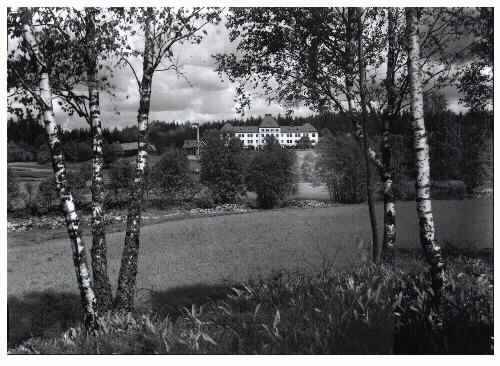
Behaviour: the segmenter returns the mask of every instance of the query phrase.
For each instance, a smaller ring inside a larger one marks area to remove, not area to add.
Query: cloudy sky
[[[186,121],[203,123],[209,121],[236,118],[240,117],[235,108],[235,86],[226,79],[221,80],[218,74],[214,71],[215,65],[212,54],[235,51],[235,45],[229,41],[228,32],[222,21],[219,25],[211,25],[206,28],[208,34],[199,45],[185,44],[176,48],[176,52],[183,72],[189,80],[191,85],[171,71],[159,72],[155,73],[153,79],[150,120],[187,122]],[[129,67],[114,70],[114,79],[116,97],[112,98],[103,93],[101,97],[101,108],[103,125],[108,128],[119,127],[136,124],[136,119],[139,102],[139,96],[137,83]],[[287,111],[275,102],[270,104],[261,97],[253,100],[251,107],[245,114],[245,118],[251,116],[262,116],[266,113],[277,114],[283,114]],[[65,128],[86,127],[86,123],[82,119],[75,116],[70,117],[61,110],[56,109],[56,116],[59,123]],[[455,89],[449,88],[444,92],[448,100],[449,108],[455,110],[463,109],[458,103],[458,95]],[[294,110],[294,115],[311,115],[311,111],[304,107],[299,106]],[[142,75],[141,59],[136,59],[133,63],[140,79]]]

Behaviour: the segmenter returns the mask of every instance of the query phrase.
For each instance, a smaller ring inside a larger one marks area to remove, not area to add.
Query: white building
[[[265,138],[268,136],[274,136],[282,146],[289,147],[295,147],[298,141],[303,137],[308,137],[314,147],[318,141],[319,137],[318,130],[309,123],[299,126],[279,126],[277,122],[270,114],[266,114],[263,120],[259,126],[234,126],[227,122],[222,128],[221,131],[225,134],[239,138],[243,143],[243,147],[251,147],[257,149],[262,147],[265,143]]]

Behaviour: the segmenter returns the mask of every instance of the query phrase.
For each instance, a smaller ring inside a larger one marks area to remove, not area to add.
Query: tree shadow
[[[8,348],[13,348],[31,337],[54,337],[59,336],[65,331],[80,324],[83,317],[82,305],[78,293],[74,292],[60,292],[50,289],[51,290],[31,292],[22,296],[9,296],[7,301],[8,321],[7,328]],[[201,284],[175,287],[162,291],[156,291],[141,288],[136,291],[135,311],[140,314],[152,311],[163,317],[170,314],[174,319],[182,314],[182,307],[190,308],[192,304],[203,304],[210,300],[224,299],[231,285],[225,284],[217,284],[213,285]]]
[[[79,296],[75,293],[67,292],[58,292],[54,290],[31,292],[22,296],[9,296],[7,302],[8,321],[7,330],[8,347],[11,348],[28,338],[42,336],[57,336],[69,328],[78,324],[82,318],[82,308]]]

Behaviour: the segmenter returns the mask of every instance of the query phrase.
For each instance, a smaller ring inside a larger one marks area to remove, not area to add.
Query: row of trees
[[[9,112],[21,114],[32,105],[43,118],[58,194],[61,201],[74,254],[74,263],[88,330],[96,327],[96,314],[113,308],[119,311],[132,311],[139,247],[141,205],[147,162],[147,135],[153,76],[157,72],[168,70],[179,72],[174,46],[185,42],[200,43],[205,25],[219,21],[221,9],[179,8],[83,9],[23,8],[9,11],[8,34],[17,47],[8,54]],[[433,93],[451,82],[455,66],[464,53],[460,46],[464,33],[475,33],[481,41],[480,51],[488,48],[491,34],[483,36],[485,19],[492,19],[492,9],[483,14],[472,9],[412,8],[404,9],[386,8],[234,8],[228,12],[226,25],[230,30],[230,40],[238,43],[238,54],[216,55],[217,71],[240,83],[237,89],[240,112],[250,105],[249,86],[288,106],[301,102],[316,112],[340,112],[351,125],[351,132],[363,154],[373,239],[373,259],[392,261],[396,236],[392,162],[391,127],[403,110],[410,108],[414,146],[418,212],[422,247],[431,266],[435,298],[439,299],[443,281],[444,267],[440,249],[435,240],[430,194],[429,148],[424,120],[424,95]],[[103,91],[113,93],[111,79],[114,64],[131,68],[140,96],[137,121],[138,150],[117,292],[113,300],[107,269],[106,244],[104,231],[103,136],[100,118],[99,93]],[[85,248],[80,234],[73,196],[69,188],[59,134],[52,107],[52,97],[57,96],[64,111],[84,117],[91,127],[93,164],[92,187],[92,282],[84,253]],[[384,183],[384,240],[380,249],[373,206],[373,190],[374,174],[378,174]],[[270,149],[272,165],[254,158],[250,164],[255,171],[265,172],[290,159],[280,150]],[[483,87],[474,88],[474,77],[468,77],[462,85],[481,99],[490,97]],[[479,60],[469,74],[488,68],[488,53],[477,53]],[[377,147],[369,134],[374,121],[383,138]],[[133,49],[128,40],[135,37],[145,41],[142,49]],[[134,56],[142,60],[142,77],[132,66]],[[377,72],[385,62],[386,74],[382,85]],[[272,204],[274,199],[262,196],[258,199],[264,205]],[[229,158],[229,172],[219,171],[231,177],[234,169]],[[258,193],[261,186],[256,182],[249,182]]]
[[[218,21],[221,9],[194,8],[190,9],[152,8],[107,9],[87,8],[80,10],[70,8],[58,9],[50,8],[22,9],[9,9],[8,35],[17,45],[8,56],[8,83],[10,94],[14,102],[9,106],[12,113],[24,113],[24,108],[18,108],[19,104],[39,110],[43,118],[53,165],[57,191],[61,201],[73,250],[73,258],[84,311],[85,323],[89,330],[96,328],[97,313],[104,313],[113,307],[119,311],[130,311],[133,307],[139,245],[141,200],[143,189],[144,173],[147,162],[146,137],[147,132],[152,80],[155,72],[169,69],[176,70],[177,66],[173,51],[176,44],[186,42],[199,43],[203,37],[202,28],[207,24]],[[131,192],[125,240],[116,296],[113,301],[107,267],[106,248],[103,214],[104,193],[102,172],[103,164],[103,138],[100,118],[99,93],[103,90],[112,90],[109,77],[112,72],[114,62],[131,67],[140,95],[140,103],[138,113],[138,150],[133,188]],[[92,193],[92,260],[93,284],[84,252],[85,247],[80,234],[75,204],[67,182],[65,165],[52,104],[52,95],[58,96],[64,109],[85,118],[91,127],[93,160]],[[139,29],[144,36],[144,47],[140,50],[132,49],[128,42],[128,37],[134,37]],[[130,61],[136,56],[142,59],[142,77],[140,80]],[[87,95],[75,92],[81,84],[89,90]]]
[[[296,172],[296,162],[295,155],[292,151],[282,148],[278,141],[272,136],[267,137],[262,151],[243,151],[242,142],[236,138],[222,138],[219,132],[214,130],[208,133],[205,140],[206,146],[202,149],[200,178],[202,183],[206,184],[213,194],[215,202],[226,203],[235,202],[238,196],[245,195],[247,191],[254,191],[257,195],[258,205],[262,208],[270,208],[274,207],[294,191],[297,179]]]
[[[299,101],[317,112],[338,111],[353,123],[351,133],[361,148],[366,166],[366,185],[372,230],[373,260],[393,261],[396,242],[396,213],[393,190],[391,127],[404,109],[411,112],[417,207],[422,247],[431,267],[435,297],[439,299],[443,283],[444,267],[440,246],[436,243],[430,193],[430,171],[428,138],[424,118],[424,95],[434,95],[443,87],[454,83],[456,66],[464,55],[486,59],[490,56],[471,52],[470,44],[479,40],[492,48],[491,28],[483,25],[493,19],[492,8],[482,12],[475,9],[455,8],[368,8],[364,9],[344,8],[233,8],[228,17],[227,25],[230,30],[230,39],[237,44],[237,53],[216,55],[217,70],[239,84],[237,98],[241,111],[249,106],[252,98],[249,86],[290,107]],[[384,237],[381,249],[378,243],[377,227],[373,204],[374,174],[379,174],[384,186]],[[367,133],[369,120],[368,110],[383,137],[376,148]],[[473,32],[478,37],[463,48],[464,34]],[[387,68],[382,84],[378,73],[383,63]],[[480,98],[491,104],[491,96],[480,92]],[[475,88],[474,94],[483,89]],[[479,67],[485,69],[483,62]]]

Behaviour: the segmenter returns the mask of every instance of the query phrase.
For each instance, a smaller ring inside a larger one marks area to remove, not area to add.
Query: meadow
[[[232,282],[267,275],[274,270],[315,269],[326,260],[335,260],[335,266],[350,266],[369,259],[369,242],[370,232],[366,205],[348,205],[325,208],[305,209],[283,209],[235,215],[195,218],[165,222],[142,227],[138,282],[138,287],[155,290],[200,283]],[[50,289],[57,291],[77,291],[68,239],[62,238],[41,243],[23,242],[21,236],[25,233],[16,233],[16,241],[8,241],[8,296],[23,296],[35,291]],[[443,244],[450,243],[456,247],[468,249],[491,249],[493,245],[493,203],[489,200],[466,200],[462,201],[434,201],[434,205],[438,239]],[[405,249],[419,248],[417,221],[414,202],[398,202],[398,246]],[[110,276],[113,283],[117,276],[124,236],[123,231],[107,235]],[[382,221],[382,205],[377,205],[379,225]],[[84,232],[86,244],[90,243],[89,232]]]

